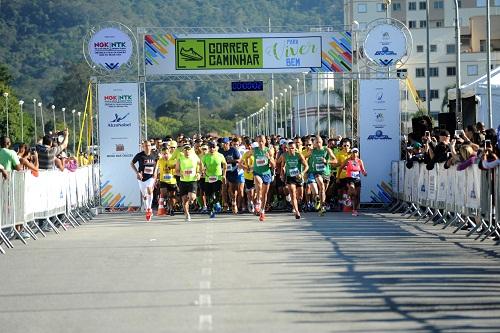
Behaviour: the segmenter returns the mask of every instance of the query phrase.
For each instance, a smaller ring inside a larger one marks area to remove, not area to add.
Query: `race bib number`
[[[227,171],[228,171],[230,172],[235,170],[235,167],[231,164],[227,164]]]
[[[315,166],[316,170],[321,172],[322,171],[326,170],[325,169],[325,164],[323,163],[317,163]]]
[[[165,180],[169,181],[173,179],[173,176],[170,174],[165,174],[163,178]]]
[[[214,183],[218,181],[218,177],[216,176],[209,176],[208,181],[210,183]]]
[[[355,171],[351,172],[351,178],[360,179],[360,172],[358,171]]]
[[[190,176],[194,175],[195,172],[194,169],[187,169],[183,171],[183,174],[186,176]]]
[[[266,166],[268,163],[268,159],[264,157],[262,158],[257,158],[256,161],[255,160],[257,166]]]
[[[292,168],[294,169],[290,169],[289,172],[289,173],[291,177],[295,177],[299,175],[300,173],[298,168]]]
[[[148,166],[149,167],[145,167],[144,170],[144,174],[152,175],[154,171],[154,167]]]

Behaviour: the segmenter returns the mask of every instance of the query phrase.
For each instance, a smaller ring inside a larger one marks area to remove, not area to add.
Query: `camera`
[[[54,141],[58,143],[58,144],[62,144],[64,141],[64,131],[59,131],[52,135],[53,142]]]

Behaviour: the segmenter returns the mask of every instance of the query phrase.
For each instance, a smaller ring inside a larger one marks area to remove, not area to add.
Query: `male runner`
[[[150,141],[144,139],[143,144],[143,150],[134,156],[130,164],[136,175],[143,200],[143,206],[146,211],[146,220],[150,221],[153,215],[152,208],[153,194],[157,170],[156,171],[157,161],[153,153]],[[139,168],[134,165],[138,162]]]
[[[214,218],[220,204],[219,202],[222,184],[226,182],[225,175],[226,175],[227,165],[225,158],[221,153],[217,152],[216,145],[214,142],[209,142],[208,145],[209,151],[202,158],[202,163],[204,168],[205,178],[205,192],[207,200],[208,208],[210,212],[210,218]]]
[[[281,155],[277,163],[282,166],[282,179],[286,184],[291,197],[291,202],[296,219],[300,219],[300,212],[298,202],[301,201],[303,192],[302,188],[304,180],[304,176],[308,169],[308,165],[301,153],[297,151],[297,147],[294,141],[289,141],[287,151]]]
[[[252,149],[259,146],[256,142],[252,143],[250,139],[246,137],[245,144],[248,150],[243,154],[240,164],[240,168],[244,171],[245,186],[245,190],[247,195],[247,206],[250,213],[254,213],[255,201],[256,203],[255,191],[254,176],[253,172],[254,162],[254,157],[252,153]]]
[[[176,167],[176,172],[180,175],[179,190],[182,201],[185,218],[187,222],[191,221],[191,217],[189,211],[189,206],[196,200],[197,182],[201,176],[202,165],[200,160],[193,150],[190,144],[183,144],[183,153],[178,156]]]
[[[314,176],[318,185],[319,197],[317,197],[315,207],[322,216],[326,211],[325,207],[326,197],[326,191],[329,181],[331,172],[330,167],[331,163],[336,165],[337,161],[331,149],[327,147],[323,147],[323,140],[320,136],[316,136],[313,149],[309,158],[310,160],[311,172]]]
[[[226,193],[229,194],[229,198],[231,202],[232,206],[232,211],[234,214],[238,214],[238,206],[241,206],[238,201],[242,199],[244,182],[243,175],[239,175],[238,167],[241,157],[240,153],[235,147],[231,147],[231,143],[230,139],[226,137],[222,139],[222,145],[223,149],[220,153],[225,157],[227,163],[226,182],[223,186],[223,197],[226,198]]]
[[[159,207],[163,206],[167,208],[167,213],[173,216],[177,189],[177,182],[175,176],[175,168],[177,161],[172,158],[173,152],[177,148],[177,144],[173,141],[171,141],[166,145],[168,146],[161,149],[161,156],[158,162],[158,176],[160,187]],[[165,212],[158,208],[158,216],[165,215]]]

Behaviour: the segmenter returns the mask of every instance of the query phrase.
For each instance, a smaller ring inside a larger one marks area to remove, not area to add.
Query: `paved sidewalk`
[[[322,217],[309,213],[299,223],[289,214],[269,214],[265,223],[259,223],[257,217],[224,215],[212,221],[201,215],[193,215],[193,222],[185,223],[181,216],[158,218],[149,223],[144,222],[142,215],[103,215],[78,229],[30,242],[27,247],[16,241],[15,248],[0,256],[0,332],[191,332],[206,331],[236,333],[249,332],[500,332],[500,248],[488,240],[481,243],[430,225],[398,219],[393,215],[366,213],[356,218],[347,214],[335,213]]]

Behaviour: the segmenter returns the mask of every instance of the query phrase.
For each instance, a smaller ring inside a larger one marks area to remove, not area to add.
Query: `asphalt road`
[[[356,218],[340,212],[321,217],[311,213],[298,222],[289,214],[268,214],[266,222],[260,223],[256,217],[224,215],[214,220],[196,214],[188,224],[180,216],[158,219],[146,223],[141,215],[102,215],[80,228],[35,241],[26,246],[17,241],[14,249],[0,256],[0,332],[191,332],[206,331],[235,333],[240,332],[500,332],[500,248],[488,240],[481,243],[430,225],[395,219],[393,215],[365,213]]]

